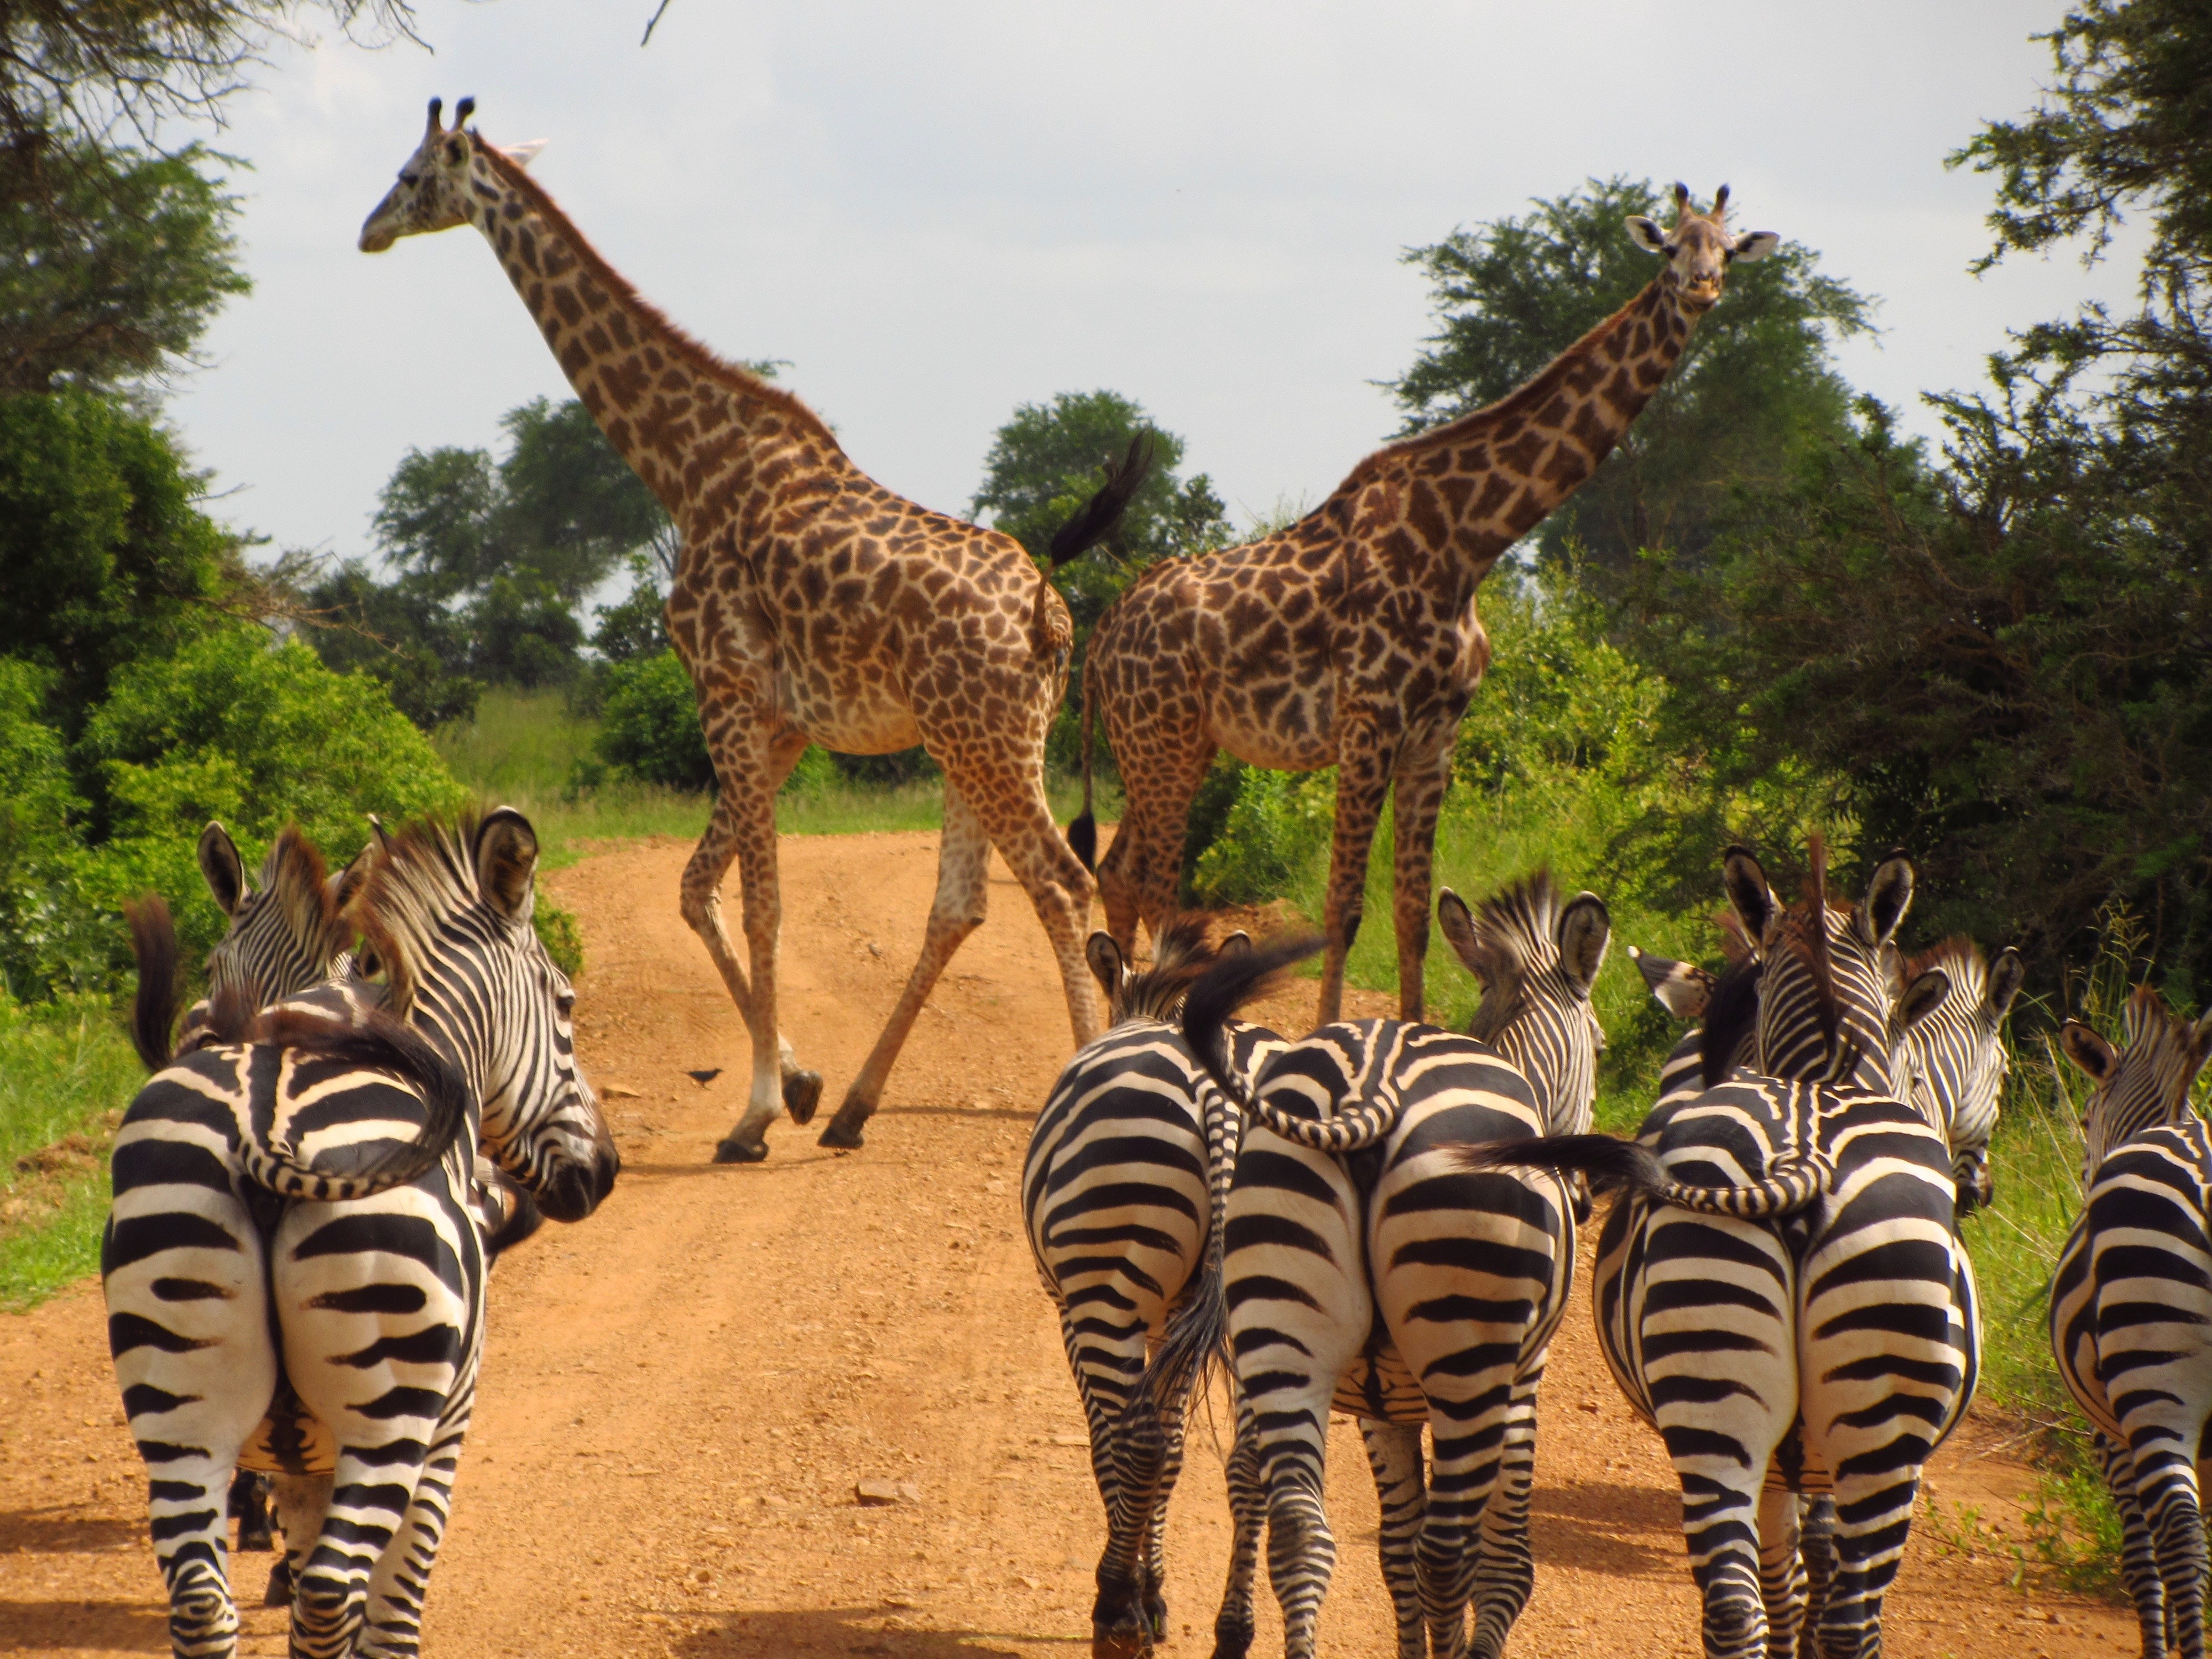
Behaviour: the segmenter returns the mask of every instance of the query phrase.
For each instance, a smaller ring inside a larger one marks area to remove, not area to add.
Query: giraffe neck
[[[1477,583],[1501,555],[1584,483],[1604,460],[1682,356],[1697,318],[1680,304],[1677,285],[1663,271],[1614,314],[1594,328],[1522,386],[1494,404],[1378,453],[1373,460],[1412,483],[1436,481],[1428,512],[1409,514],[1409,526]],[[1363,483],[1364,467],[1347,484]]]
[[[795,459],[807,470],[848,465],[827,426],[793,396],[720,359],[668,321],[604,260],[550,198],[514,161],[478,143],[469,196],[470,219],[486,238],[579,398],[615,447],[681,526],[710,490],[719,513],[743,507],[730,493],[763,489],[789,478]]]

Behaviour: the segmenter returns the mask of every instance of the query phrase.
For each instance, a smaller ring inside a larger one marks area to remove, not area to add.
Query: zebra
[[[1901,1558],[1924,1459],[1965,1412],[1979,1362],[1978,1314],[1970,1265],[1954,1232],[1957,1195],[1949,1139],[1911,1096],[1905,1039],[1952,992],[1942,967],[1903,976],[1892,943],[1911,903],[1914,870],[1902,853],[1882,860],[1858,906],[1829,904],[1823,847],[1814,842],[1812,890],[1803,906],[1780,906],[1753,854],[1734,847],[1724,855],[1724,883],[1744,935],[1757,949],[1714,984],[1702,1034],[1705,1088],[1662,1102],[1636,1143],[1600,1138],[1468,1149],[1464,1163],[1584,1170],[1597,1185],[1626,1188],[1601,1231],[1593,1298],[1601,1348],[1631,1406],[1660,1430],[1684,1490],[1684,1528],[1704,1608],[1704,1646],[1715,1659],[1794,1651],[1807,1583],[1799,1557],[1799,1494],[1832,1491],[1837,1499],[1833,1574],[1819,1614],[1818,1640],[1829,1657],[1879,1652],[1881,1603]],[[1702,1212],[1679,1202],[1684,1183],[1714,1188]],[[1747,1034],[1748,1072],[1734,1064]]]
[[[242,1453],[272,1464],[293,1582],[291,1651],[301,1658],[416,1653],[422,1600],[442,1533],[482,1345],[485,1248],[473,1176],[479,1143],[558,1221],[583,1218],[611,1189],[620,1160],[572,1050],[573,992],[531,929],[538,840],[521,813],[505,809],[412,827],[379,850],[349,911],[386,975],[383,985],[333,982],[264,1012],[240,1041],[190,1050],[150,1080],[127,1111],[112,1153],[114,1200],[101,1247],[111,1347],[133,1434],[149,1468],[151,1534],[169,1596],[173,1651],[198,1659],[234,1655],[238,1620],[225,1570],[223,1493]],[[300,1407],[271,1414],[282,1389]]]
[[[2203,1621],[2207,1555],[2198,1469],[2212,1396],[2212,1133],[2191,1106],[2191,1088],[2212,1054],[2212,1011],[2191,1023],[2144,985],[2124,1007],[2124,1049],[2118,1049],[2079,1020],[2063,1025],[2060,1046],[2094,1085],[2085,1119],[2084,1205],[2059,1255],[2051,1293],[2050,1334],[2060,1377],[2095,1430],[2095,1450],[2123,1523],[2123,1575],[2136,1608],[2144,1659],[2200,1659],[2205,1650]]]
[[[1181,1468],[1184,1410],[1194,1371],[1140,1389],[1149,1345],[1188,1296],[1218,1296],[1218,1213],[1226,1192],[1208,1173],[1228,1167],[1241,1125],[1173,1024],[1188,986],[1217,962],[1250,950],[1249,938],[1239,932],[1209,947],[1206,917],[1186,914],[1164,930],[1150,971],[1133,972],[1109,933],[1093,933],[1085,956],[1109,1001],[1109,1030],[1076,1054],[1059,1078],[1035,1125],[1022,1172],[1024,1223],[1042,1284],[1059,1312],[1064,1342],[1089,1429],[1094,1474],[1109,1520],[1092,1616],[1095,1652],[1138,1654],[1165,1635],[1164,1539],[1166,1505]],[[1257,1547],[1256,1506],[1242,1500],[1229,1589],[1217,1627],[1217,1653],[1242,1653],[1252,1637],[1250,1585]],[[1247,1072],[1281,1039],[1264,1027],[1238,1022],[1228,1032],[1232,1066]],[[1232,1487],[1247,1491],[1245,1465],[1232,1457]]]
[[[1187,995],[1183,1031],[1218,1085],[1253,1117],[1228,1195],[1223,1297],[1192,1306],[1191,1331],[1211,1321],[1224,1332],[1236,1383],[1238,1444],[1257,1470],[1268,1528],[1269,1569],[1293,1659],[1312,1654],[1318,1608],[1334,1569],[1334,1546],[1322,1502],[1326,1425],[1332,1406],[1377,1425],[1366,1437],[1385,1513],[1382,1553],[1403,1655],[1464,1653],[1471,1601],[1477,1653],[1497,1653],[1534,1583],[1526,1531],[1537,1388],[1569,1287],[1575,1237],[1576,1183],[1551,1173],[1467,1175],[1445,1168],[1452,1147],[1467,1140],[1587,1128],[1600,1034],[1589,1000],[1611,934],[1605,904],[1589,892],[1564,902],[1541,872],[1470,910],[1455,893],[1440,896],[1442,931],[1485,988],[1469,1036],[1395,1020],[1335,1023],[1269,1054],[1248,1082],[1220,1046],[1225,1018],[1273,972],[1318,947],[1316,940],[1281,942],[1216,966]],[[1433,1431],[1433,1470],[1423,1478],[1421,1424]]]

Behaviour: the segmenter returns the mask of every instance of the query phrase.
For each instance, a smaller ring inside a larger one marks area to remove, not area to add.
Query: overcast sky
[[[1399,252],[1613,173],[1734,189],[1735,221],[1818,249],[1825,269],[1880,298],[1881,339],[1841,349],[1843,372],[1929,430],[1918,392],[1972,385],[2006,331],[2129,288],[2125,269],[2085,274],[2071,254],[1967,275],[1985,243],[1990,179],[1942,163],[1984,120],[2027,111],[2049,73],[2048,48],[2027,38],[2061,15],[2061,0],[1865,0],[1855,5],[1476,3],[854,3],[836,0],[674,0],[649,49],[637,44],[652,0],[419,0],[420,47],[280,49],[216,142],[252,166],[235,177],[253,295],[229,304],[169,409],[234,524],[336,556],[368,552],[374,493],[409,446],[495,445],[498,415],[530,397],[569,391],[480,236],[465,228],[362,256],[356,231],[420,137],[426,99],[476,94],[480,130],[494,142],[549,141],[533,170],[606,258],[684,326],[729,356],[787,359],[784,380],[833,422],[860,466],[931,507],[963,511],[994,430],[1018,403],[1104,386],[1139,399],[1242,517],[1325,493],[1396,423],[1378,380],[1402,373],[1431,326],[1424,283]]]

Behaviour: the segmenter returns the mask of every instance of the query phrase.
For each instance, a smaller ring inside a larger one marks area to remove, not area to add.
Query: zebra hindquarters
[[[231,1161],[223,1133],[204,1121],[205,1100],[164,1073],[135,1102],[118,1134],[112,1163],[114,1200],[102,1243],[102,1270],[112,1356],[131,1431],[148,1468],[150,1528],[170,1604],[171,1644],[179,1659],[228,1659],[235,1650],[239,1622],[228,1572],[228,1494],[240,1451],[258,1425],[276,1390],[279,1367],[269,1326],[264,1246],[258,1228],[232,1185]]]
[[[2116,1151],[2099,1170],[2085,1204],[2096,1336],[2097,1369],[2119,1430],[2118,1445],[2160,1583],[2168,1651],[2181,1659],[2202,1659],[2207,1555],[2199,1469],[2208,1420],[2212,1420],[2212,1249],[2207,1241],[2205,1125],[2156,1130]]]
[[[454,1407],[469,1400],[481,1340],[484,1261],[464,1177],[454,1176],[452,1158],[416,1182],[362,1200],[291,1204],[272,1237],[271,1287],[289,1377],[306,1409],[330,1430],[337,1446],[336,1470],[319,1529],[294,1540],[293,1652],[301,1659],[412,1651],[412,1632],[442,1522],[426,1537],[416,1511],[418,1493],[434,1455],[441,1455],[446,1485],[459,1447],[447,1431]]]
[[[1467,1650],[1468,1604],[1474,1603],[1474,1652],[1498,1653],[1534,1587],[1527,1519],[1534,1454],[1536,1387],[1571,1285],[1575,1231],[1567,1184],[1551,1174],[1457,1170],[1445,1150],[1462,1142],[1462,1112],[1448,1107],[1413,1117],[1378,1182],[1371,1208],[1370,1249],[1379,1306],[1390,1334],[1426,1399],[1434,1455],[1418,1555],[1420,1589],[1434,1653],[1450,1656]]]
[[[1257,1127],[1249,1132],[1237,1169],[1225,1230],[1224,1283],[1230,1338],[1242,1408],[1250,1413],[1253,1450],[1266,1505],[1269,1574],[1283,1613],[1286,1659],[1311,1659],[1319,1611],[1333,1572],[1336,1552],[1323,1502],[1327,1430],[1332,1397],[1372,1329],[1373,1306],[1359,1228],[1360,1198],[1342,1164],[1333,1157],[1291,1144]]]
[[[1933,1161],[1915,1158],[1911,1142],[1840,1171],[1835,1189],[1820,1207],[1802,1257],[1798,1323],[1807,1462],[1828,1472],[1836,1499],[1835,1569],[1816,1626],[1823,1659],[1848,1659],[1880,1653],[1882,1601],[1901,1562],[1925,1461],[1953,1419],[1972,1369],[1972,1340],[1961,1331],[1960,1275],[1948,1155]]]
[[[1800,1378],[1795,1330],[1797,1273],[1790,1253],[1773,1230],[1759,1224],[1654,1207],[1620,1254],[1633,1268],[1618,1291],[1626,1352],[1620,1360],[1650,1407],[1682,1489],[1684,1531],[1693,1577],[1703,1601],[1703,1638],[1708,1659],[1763,1659],[1767,1646],[1758,1511],[1769,1465],[1797,1416]]]

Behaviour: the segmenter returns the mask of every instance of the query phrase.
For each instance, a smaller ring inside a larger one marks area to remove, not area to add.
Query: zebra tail
[[[1094,715],[1091,655],[1086,647],[1081,674],[1080,714],[1080,742],[1083,798],[1081,811],[1068,827],[1066,836],[1069,846],[1087,871],[1096,873],[1097,831],[1093,806],[1092,741]]]
[[[336,1020],[310,1011],[281,1006],[266,1012],[252,1028],[248,1039],[354,1066],[392,1072],[414,1086],[425,1107],[423,1124],[415,1138],[364,1169],[344,1174],[317,1169],[287,1146],[249,1143],[240,1150],[248,1173],[257,1182],[282,1197],[323,1200],[356,1199],[408,1184],[434,1168],[467,1127],[471,1096],[467,1084],[458,1070],[413,1027],[373,1009],[357,1021]]]
[[[1759,1220],[1791,1214],[1817,1203],[1827,1189],[1826,1171],[1816,1159],[1790,1152],[1776,1158],[1766,1177],[1741,1186],[1718,1187],[1685,1183],[1668,1176],[1656,1154],[1638,1143],[1601,1133],[1487,1143],[1455,1148],[1451,1158],[1460,1169],[1470,1170],[1538,1167],[1561,1175],[1582,1173],[1595,1193],[1622,1192],[1700,1214]]]
[[[1225,1042],[1225,1024],[1241,1007],[1267,993],[1282,971],[1320,951],[1325,942],[1319,934],[1275,939],[1252,949],[1224,954],[1192,985],[1184,1000],[1182,1030],[1186,1042],[1219,1089],[1239,1108],[1250,1111],[1255,1103],[1230,1064]]]
[[[1170,1412],[1206,1390],[1209,1374],[1217,1364],[1226,1373],[1229,1367],[1224,1284],[1226,1211],[1242,1133],[1242,1115],[1235,1100],[1220,1089],[1206,1091],[1202,1123],[1207,1152],[1209,1224],[1200,1270],[1187,1287],[1182,1302],[1169,1320],[1159,1346],[1147,1364],[1137,1391],[1159,1413]]]
[[[124,909],[138,975],[134,1000],[131,1035],[136,1051],[150,1073],[167,1067],[176,1051],[173,1038],[177,1016],[179,947],[170,909],[160,894],[149,890],[137,901],[125,902]]]

